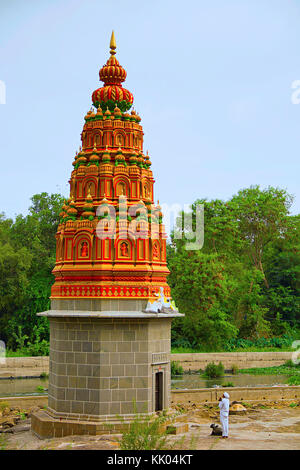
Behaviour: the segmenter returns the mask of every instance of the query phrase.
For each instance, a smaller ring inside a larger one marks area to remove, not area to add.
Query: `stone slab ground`
[[[223,439],[217,436],[211,436],[210,424],[219,422],[216,406],[208,407],[201,407],[197,409],[185,410],[187,414],[185,420],[189,425],[189,431],[181,435],[169,436],[169,448],[187,450],[300,450],[300,406],[293,408],[287,405],[281,404],[268,409],[261,405],[255,405],[247,410],[247,414],[230,416],[229,439]],[[119,448],[118,439],[121,435],[81,436],[70,436],[62,438],[40,440],[29,430],[12,434],[0,434],[0,448],[9,450],[13,449],[40,450],[44,449],[63,450],[115,450]]]

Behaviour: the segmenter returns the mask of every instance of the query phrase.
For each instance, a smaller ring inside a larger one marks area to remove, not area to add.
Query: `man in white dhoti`
[[[220,403],[219,402],[220,414],[220,420],[222,427],[222,437],[224,438],[228,438],[228,429],[229,409],[229,394],[226,392],[224,392],[223,396],[219,399]]]

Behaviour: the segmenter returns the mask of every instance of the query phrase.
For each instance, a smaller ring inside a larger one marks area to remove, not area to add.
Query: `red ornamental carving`
[[[153,257],[155,258],[159,258],[159,248],[156,242],[153,246]]]

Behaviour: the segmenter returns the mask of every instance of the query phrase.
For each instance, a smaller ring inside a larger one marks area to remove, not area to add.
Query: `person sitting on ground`
[[[219,400],[220,416],[220,420],[222,427],[222,437],[224,438],[228,438],[228,430],[229,410],[229,394],[225,391],[223,395]]]

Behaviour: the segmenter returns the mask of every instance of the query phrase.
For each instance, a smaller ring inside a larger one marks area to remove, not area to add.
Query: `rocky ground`
[[[229,439],[223,439],[219,436],[211,435],[210,423],[219,423],[218,416],[218,409],[216,405],[201,405],[194,404],[190,407],[177,407],[177,411],[183,412],[181,419],[189,424],[189,431],[183,434],[173,435],[168,436],[168,446],[173,449],[192,450],[222,450],[226,449],[235,450],[300,450],[300,402],[290,402],[282,402],[264,403],[252,405],[244,404],[246,410],[230,414],[229,423]],[[114,450],[119,449],[119,443],[120,435],[83,436],[70,436],[62,438],[40,440],[30,431],[30,414],[37,409],[23,410],[16,408],[3,407],[0,411],[0,449],[5,450],[19,449],[34,450],[50,449],[57,450],[86,450]]]

